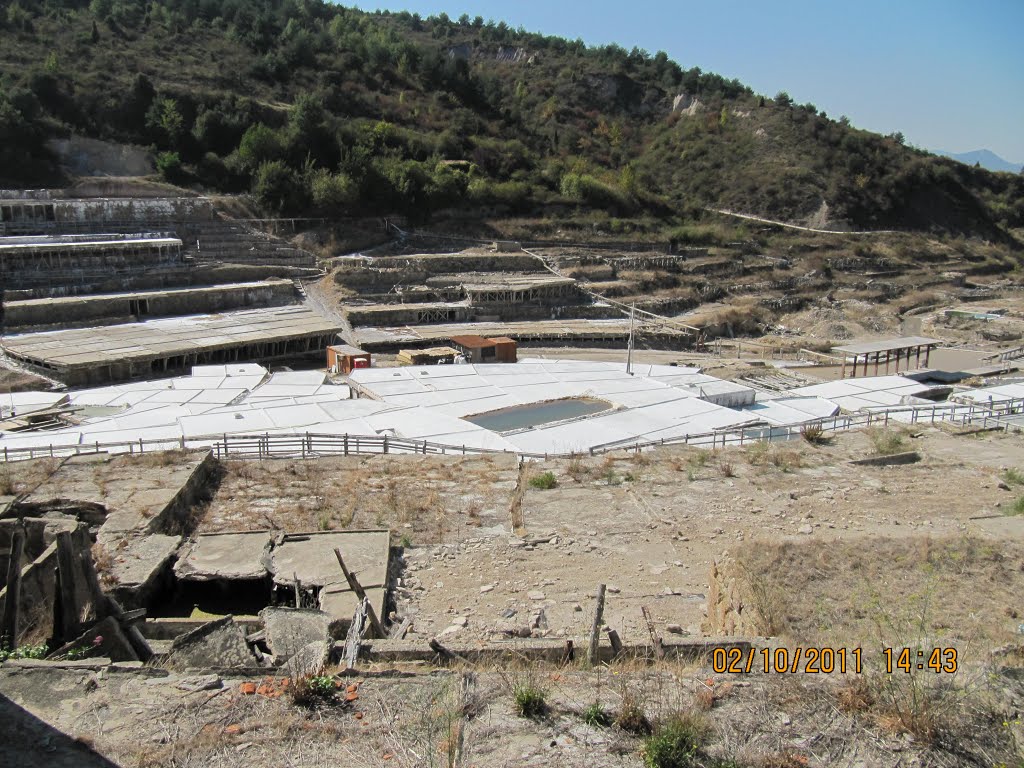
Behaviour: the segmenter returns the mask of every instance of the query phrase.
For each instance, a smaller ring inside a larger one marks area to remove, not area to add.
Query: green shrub
[[[530,683],[522,683],[515,686],[513,692],[514,703],[516,712],[522,717],[532,719],[542,718],[548,712],[548,706],[546,700],[546,691]]]
[[[708,733],[706,724],[700,717],[687,713],[679,713],[659,724],[652,735],[646,739],[643,749],[643,757],[646,768],[695,768],[700,765],[701,749]]]
[[[329,675],[308,675],[295,680],[291,688],[291,695],[294,704],[302,706],[315,706],[319,704],[331,703],[335,700],[337,689],[333,678]]]
[[[11,659],[44,659],[48,653],[48,648],[46,644],[39,645],[29,645],[21,646],[13,650],[9,650],[4,646],[0,646],[0,663]]]
[[[873,428],[867,431],[868,436],[874,448],[876,454],[884,456],[898,453],[904,449],[904,438],[902,434],[893,430]]]
[[[607,728],[612,724],[613,719],[609,713],[596,701],[586,709],[582,714],[582,720],[587,724],[593,727],[600,728]]]
[[[178,152],[165,151],[156,156],[156,167],[162,178],[170,182],[175,183],[181,180],[183,176],[183,166]]]
[[[548,471],[531,478],[529,482],[530,487],[545,490],[551,489],[557,486],[557,480],[555,476],[551,471]]]

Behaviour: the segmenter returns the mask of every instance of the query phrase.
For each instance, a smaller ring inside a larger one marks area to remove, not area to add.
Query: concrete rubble
[[[208,623],[177,638],[173,642],[166,663],[169,668],[180,671],[195,669],[211,669],[252,668],[257,666],[257,659],[250,649],[243,631],[235,622],[233,617],[229,615]]]

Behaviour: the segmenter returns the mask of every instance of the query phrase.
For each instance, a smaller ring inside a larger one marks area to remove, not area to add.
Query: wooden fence
[[[820,426],[824,432],[837,432],[895,423],[912,425],[944,422],[1024,433],[1024,418],[1019,423],[1012,417],[1024,414],[1024,398],[985,404],[944,403],[926,406],[908,406],[880,411],[837,416],[784,426],[763,424],[734,427],[655,440],[643,441],[633,439],[597,445],[581,451],[557,453],[536,453],[484,448],[385,435],[324,434],[315,432],[237,436],[217,435],[114,442],[94,442],[74,444],[54,444],[17,448],[3,447],[0,453],[4,462],[50,457],[55,458],[86,454],[106,453],[140,454],[172,450],[211,449],[217,458],[235,460],[364,455],[513,455],[523,459],[567,458],[582,455],[601,455],[617,451],[640,451],[668,445],[690,445],[711,449],[762,442],[788,441],[797,438],[810,426]]]

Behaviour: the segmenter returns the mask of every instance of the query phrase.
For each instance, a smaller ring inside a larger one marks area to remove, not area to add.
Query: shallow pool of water
[[[612,404],[601,400],[582,398],[573,398],[513,407],[465,417],[466,420],[479,426],[497,432],[503,432],[533,427],[603,412],[610,409]]]

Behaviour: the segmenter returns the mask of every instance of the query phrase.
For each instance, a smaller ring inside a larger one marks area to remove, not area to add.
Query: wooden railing
[[[616,451],[640,451],[667,445],[691,445],[709,449],[763,442],[787,441],[797,438],[810,426],[820,426],[824,432],[837,432],[895,423],[915,425],[944,422],[1024,433],[1024,419],[1019,423],[1007,417],[1024,414],[1024,398],[983,405],[946,403],[924,406],[912,406],[812,420],[788,426],[752,425],[646,441],[631,439],[592,446],[581,451],[540,453],[485,448],[384,435],[323,434],[314,432],[239,436],[214,435],[130,441],[59,444],[18,448],[2,447],[0,454],[4,462],[50,457],[57,458],[83,454],[107,453],[140,454],[172,450],[211,449],[219,459],[317,458],[323,456],[402,454],[438,455],[514,455],[522,459],[568,458],[585,454],[600,455]]]

